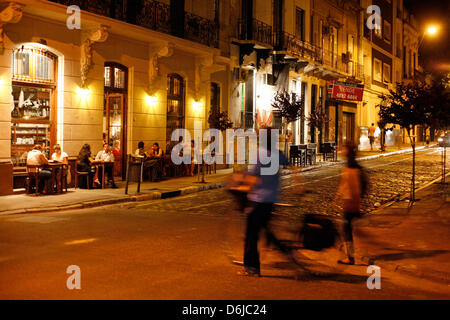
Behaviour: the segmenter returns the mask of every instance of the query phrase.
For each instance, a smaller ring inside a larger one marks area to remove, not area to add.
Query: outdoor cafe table
[[[52,175],[51,179],[52,183],[52,188],[50,192],[50,193],[55,194],[63,193],[64,192],[63,183],[64,176],[62,173],[63,167],[64,169],[65,164],[61,162],[53,162],[53,161],[48,163],[48,164],[44,166],[44,169],[51,171]],[[61,172],[59,181],[58,182],[57,175],[57,171]],[[57,189],[56,187],[56,192],[54,192],[53,187],[56,182]]]
[[[91,163],[96,166],[97,174],[100,167],[102,170],[102,176],[101,183],[102,189],[104,189],[105,181],[105,162],[101,160],[96,160]]]

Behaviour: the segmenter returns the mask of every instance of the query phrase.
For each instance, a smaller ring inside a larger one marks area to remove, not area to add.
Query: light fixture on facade
[[[90,94],[90,90],[91,89],[78,87],[77,92],[79,98],[81,103],[86,103],[88,101]]]
[[[156,107],[158,99],[157,98],[155,95],[147,95],[146,98],[147,105],[153,108]]]
[[[198,113],[201,111],[203,104],[201,101],[194,100],[193,103],[193,107],[195,112]]]

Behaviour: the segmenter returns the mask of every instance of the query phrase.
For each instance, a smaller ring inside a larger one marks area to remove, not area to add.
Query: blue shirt
[[[289,165],[289,162],[282,152],[278,151],[279,153],[279,162],[276,169],[276,173],[270,175],[266,174],[262,174],[261,169],[270,167],[272,163],[264,164],[260,163],[259,151],[258,154],[257,163],[253,169],[248,173],[259,178],[261,182],[251,190],[248,195],[248,200],[259,203],[273,203],[277,201],[279,193],[280,177],[280,165]],[[268,157],[270,157],[270,151],[264,150],[268,153]]]

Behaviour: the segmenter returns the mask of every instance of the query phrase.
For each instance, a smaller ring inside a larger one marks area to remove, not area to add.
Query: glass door
[[[104,109],[104,124],[105,142],[109,143],[112,146],[115,159],[115,163],[114,174],[117,176],[122,176],[122,163],[123,155],[124,133],[124,98],[123,94],[106,94],[106,101]]]

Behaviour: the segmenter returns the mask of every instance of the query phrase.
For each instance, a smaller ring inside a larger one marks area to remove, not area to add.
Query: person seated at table
[[[111,183],[112,188],[117,188],[113,177],[114,157],[113,153],[112,152],[111,147],[108,143],[104,143],[103,146],[103,150],[99,151],[95,159],[97,161],[102,161],[104,162],[105,174],[107,175],[108,183]],[[100,172],[99,177],[101,177],[102,176]]]
[[[61,173],[65,178],[69,174],[68,157],[67,153],[63,152],[62,153],[61,147],[58,143],[53,147],[54,151],[54,152],[51,157],[51,160],[65,164],[67,166],[61,170],[57,169],[56,170],[56,177],[57,181],[61,181]]]
[[[140,141],[138,144],[138,148],[135,152],[135,155],[146,156],[146,153],[144,147],[145,146],[143,141]]]
[[[78,160],[79,158],[78,171],[81,172],[87,172],[89,173],[87,181],[87,183],[92,184],[92,188],[95,188],[100,185],[100,181],[98,179],[97,172],[96,168],[94,164],[96,160],[92,158],[91,153],[91,149],[89,144],[84,144],[79,153]],[[87,185],[83,185],[86,189]]]
[[[61,146],[58,144],[57,144],[53,147],[54,151],[54,152],[51,157],[51,160],[59,162],[66,164],[68,164],[68,157],[67,153],[63,152],[62,153]]]
[[[119,140],[115,140],[113,144],[112,150],[112,154],[117,157],[118,155],[119,157],[121,153],[120,152],[120,142]]]
[[[161,174],[160,162],[163,156],[163,154],[162,150],[157,142],[155,142],[152,147],[151,151],[144,156],[146,156],[144,164],[144,169],[147,175],[151,170],[151,177],[152,181],[156,182],[159,181],[159,176],[160,178]]]
[[[40,145],[35,145],[33,149],[29,153],[28,151],[27,160],[27,165],[32,166],[43,166],[48,164],[48,160],[42,152],[42,146]],[[49,170],[43,169],[39,171],[39,185],[36,187],[38,188],[37,192],[38,194],[42,193],[44,188],[45,184],[49,185],[48,184],[52,176],[52,172]]]

